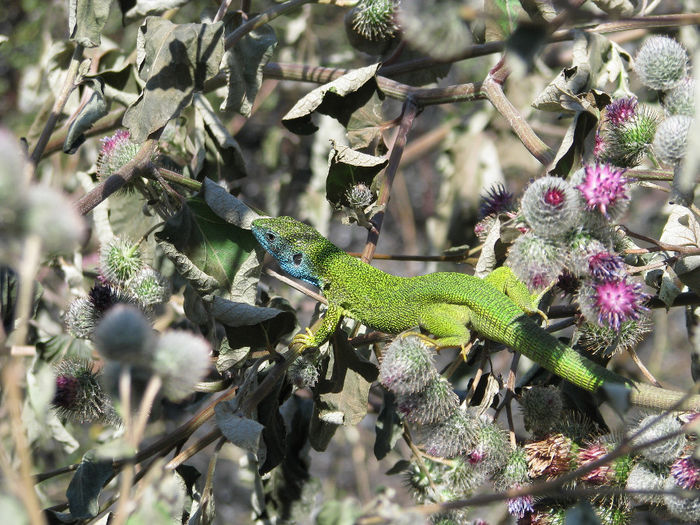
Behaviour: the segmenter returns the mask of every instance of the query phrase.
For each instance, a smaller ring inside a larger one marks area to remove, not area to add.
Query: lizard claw
[[[289,347],[297,345],[301,345],[300,351],[304,351],[308,348],[314,347],[316,346],[314,333],[307,327],[304,332],[300,332],[293,337]]]

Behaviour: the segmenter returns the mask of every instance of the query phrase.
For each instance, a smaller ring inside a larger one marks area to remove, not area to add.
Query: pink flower
[[[616,100],[610,104],[605,108],[606,112],[606,121],[616,127],[625,123],[635,116],[637,108],[637,102],[636,98],[630,97]]]
[[[688,490],[698,488],[700,488],[700,463],[694,460],[690,457],[680,457],[671,466],[670,473],[678,486]]]
[[[590,165],[584,167],[584,178],[582,184],[576,186],[582,194],[586,202],[586,208],[591,209],[598,208],[602,214],[608,217],[608,207],[613,206],[618,203],[629,199],[626,189],[627,180],[623,175],[625,170],[616,168],[608,164],[598,164]]]
[[[598,282],[593,285],[595,303],[594,307],[597,311],[599,324],[609,326],[616,330],[620,329],[621,323],[628,320],[635,320],[639,318],[640,313],[649,310],[642,304],[648,296],[640,291],[641,285],[637,283],[632,283],[623,279]]]
[[[588,260],[590,272],[593,278],[600,280],[606,280],[620,277],[624,268],[624,263],[621,257],[615,254],[605,251],[592,254]]]

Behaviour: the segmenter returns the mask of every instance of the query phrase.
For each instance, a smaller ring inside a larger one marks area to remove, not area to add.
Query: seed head
[[[473,447],[467,454],[468,461],[476,467],[490,474],[499,470],[505,465],[511,450],[508,442],[507,435],[500,427],[488,420],[480,418],[478,427],[476,429],[476,441]]]
[[[523,196],[521,204],[521,211],[527,223],[535,234],[546,239],[559,239],[577,224],[580,220],[580,201],[574,188],[565,180],[558,177],[547,176],[534,181],[526,190]]]
[[[397,394],[407,394],[421,391],[432,381],[436,378],[437,374],[432,362],[434,351],[420,337],[409,336],[396,338],[387,348],[380,364],[379,379],[382,385],[389,390]]]
[[[419,430],[420,441],[424,444],[426,452],[431,455],[439,457],[450,458],[463,454],[473,448],[476,438],[475,428],[478,423],[477,418],[472,414],[457,410],[452,413],[448,418],[434,424],[422,426]]]
[[[317,383],[319,376],[319,372],[317,367],[312,358],[308,356],[302,355],[292,362],[288,370],[287,375],[292,384],[298,388],[313,388]]]
[[[129,130],[118,130],[110,137],[106,137],[102,139],[102,148],[98,157],[97,164],[97,172],[100,180],[104,180],[117,171],[124,165],[135,157],[141,146],[130,141],[130,135]]]
[[[573,457],[572,447],[573,442],[568,438],[561,434],[556,434],[548,437],[544,440],[530,443],[525,446],[528,461],[529,475],[532,479],[544,476],[549,480],[561,474],[570,470]]]
[[[648,87],[657,90],[667,90],[674,87],[687,76],[688,55],[685,49],[680,43],[673,39],[665,36],[653,36],[645,40],[635,57],[634,68],[642,83]]]
[[[669,117],[661,123],[656,133],[653,144],[654,151],[660,160],[667,164],[678,164],[685,158],[687,151],[688,136],[691,125],[693,122],[693,118],[685,115],[677,115]]]
[[[347,190],[346,194],[346,198],[349,204],[352,208],[363,209],[370,205],[374,199],[374,195],[370,188],[364,184],[360,183]]]
[[[695,117],[695,83],[694,79],[690,77],[686,77],[671,90],[664,93],[663,100],[663,106],[667,115],[683,115],[691,117]]]
[[[612,462],[600,465],[582,476],[580,480],[598,485],[610,483],[615,478],[615,471]],[[584,466],[600,459],[607,455],[609,451],[607,447],[602,443],[592,443],[585,447],[580,449],[577,454],[577,459],[579,466]]]
[[[621,323],[619,331],[616,331],[612,328],[589,322],[583,323],[579,328],[579,335],[578,344],[587,351],[593,354],[602,353],[605,357],[609,357],[636,347],[651,330],[651,323],[647,316],[643,316],[636,320],[630,320]]]
[[[486,478],[486,474],[482,471],[476,468],[462,457],[458,457],[453,460],[451,468],[446,472],[445,477],[446,485],[449,486],[453,493],[459,497],[462,497],[470,495],[483,484]]]
[[[361,0],[352,12],[352,28],[359,34],[367,39],[377,41],[386,39],[394,35],[399,30],[394,21],[394,17],[397,7],[395,0]]]
[[[589,281],[582,284],[578,292],[577,300],[583,315],[590,322],[596,322],[601,326],[607,326],[618,332],[625,321],[632,320],[638,320],[642,313],[648,311],[644,304],[648,298],[647,294],[641,292],[641,284],[628,281],[627,279],[613,279],[604,281]]]
[[[138,273],[127,282],[126,286],[143,307],[147,307],[166,302],[170,297],[171,291],[170,282],[155,270],[149,267],[144,267]]]
[[[189,332],[183,331],[167,331],[159,337],[155,347],[155,352],[152,367],[154,372],[161,377],[163,383],[162,388],[163,394],[172,401],[177,402],[192,394],[197,383],[205,379],[210,367],[210,345],[206,340]]]
[[[92,301],[85,297],[80,297],[72,301],[66,314],[65,319],[66,324],[69,331],[76,338],[88,339],[91,337],[99,316]]]
[[[528,472],[527,455],[523,447],[518,447],[511,451],[503,467],[493,478],[494,485],[497,490],[502,491],[509,489],[518,484],[525,484],[528,480]]]

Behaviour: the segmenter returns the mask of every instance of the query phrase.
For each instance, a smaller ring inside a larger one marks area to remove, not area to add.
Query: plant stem
[[[77,44],[72,56],[64,81],[62,88],[54,104],[48,119],[30,157],[30,160],[35,170],[41,158],[45,148],[63,110],[68,98],[76,86],[75,81],[82,58],[84,49],[82,45]]]
[[[408,98],[404,103],[401,120],[391,151],[388,163],[377,201],[377,205],[382,206],[386,206],[389,200],[392,184],[400,163],[401,158],[407,139],[407,135],[411,128],[414,120],[418,112],[418,107],[412,98]],[[361,259],[365,262],[370,262],[375,251],[382,225],[385,212],[384,210],[377,213],[372,219],[373,227],[368,233],[367,241]]]

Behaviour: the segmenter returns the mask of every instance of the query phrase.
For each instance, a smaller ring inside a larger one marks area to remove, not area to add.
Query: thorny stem
[[[82,58],[84,49],[82,45],[77,44],[72,56],[70,64],[66,74],[62,88],[53,106],[50,114],[32,153],[30,157],[30,160],[35,170],[43,154],[44,150],[55,127],[66,103],[70,95],[76,86],[75,81]]]
[[[408,133],[418,112],[418,107],[414,101],[409,98],[404,103],[401,120],[391,151],[388,163],[377,201],[378,206],[386,206],[389,200],[392,184],[400,163],[401,158],[407,139]],[[368,233],[367,241],[361,259],[369,264],[375,251],[382,225],[385,212],[382,210],[375,215],[372,220],[373,228]]]
[[[416,464],[421,472],[426,478],[432,490],[436,497],[439,497],[439,493],[430,473],[424,463],[422,457],[422,453],[415,445],[409,432],[407,427],[404,424],[403,439],[409,447],[415,459]]]

